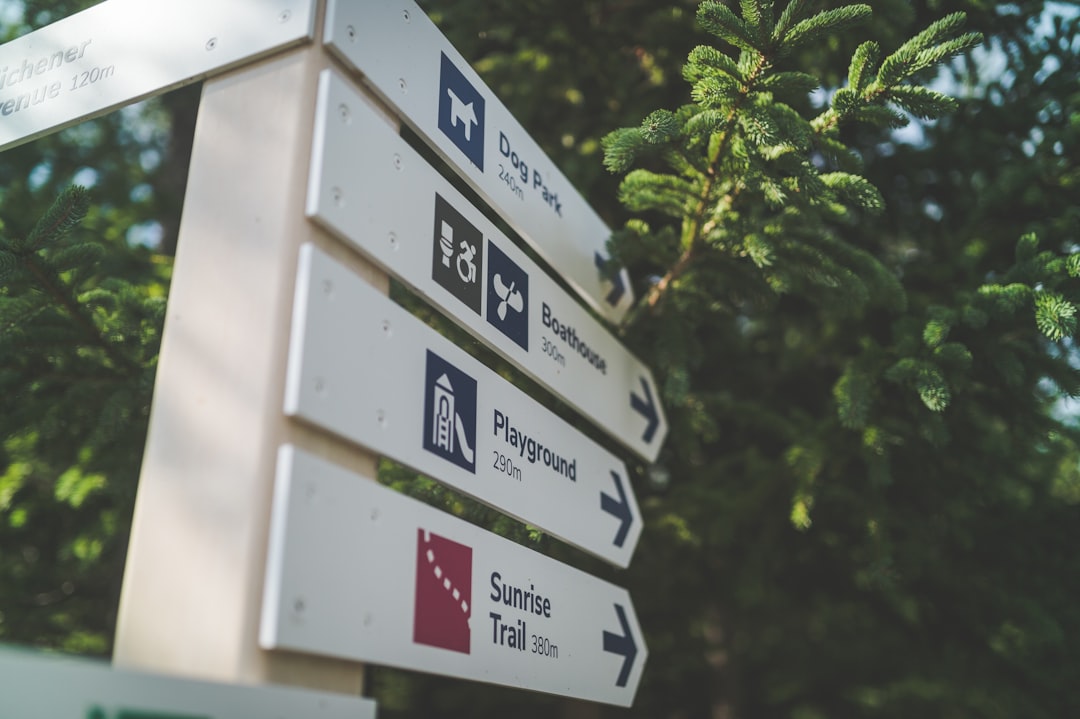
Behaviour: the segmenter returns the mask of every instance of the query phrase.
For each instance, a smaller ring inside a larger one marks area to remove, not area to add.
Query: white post
[[[281,411],[298,246],[312,240],[387,292],[388,278],[304,218],[318,72],[333,62],[317,42],[209,80],[203,90],[148,435],[121,598],[114,662],[120,666],[229,682],[280,683],[358,694],[364,674],[362,664],[259,649],[258,632],[277,446],[287,441],[370,476],[375,473],[375,457],[286,418]]]

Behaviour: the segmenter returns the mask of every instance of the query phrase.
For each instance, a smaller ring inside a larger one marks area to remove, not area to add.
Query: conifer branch
[[[46,241],[58,241],[84,219],[88,211],[89,203],[87,192],[84,187],[76,185],[70,187],[62,193],[32,230],[21,247],[15,247],[16,251],[34,252]]]
[[[878,213],[885,207],[880,191],[858,174],[858,162],[835,132],[842,121],[862,121],[886,127],[901,127],[909,120],[900,110],[930,119],[954,108],[954,99],[909,82],[914,74],[974,45],[976,34],[955,37],[964,17],[958,13],[934,24],[881,61],[879,45],[871,41],[858,45],[849,68],[849,84],[835,93],[830,107],[811,120],[774,95],[812,91],[820,82],[804,72],[773,72],[774,64],[805,44],[863,20],[871,13],[868,4],[853,4],[813,14],[811,2],[791,1],[775,21],[774,4],[765,0],[740,0],[741,18],[724,3],[706,0],[699,5],[698,22],[706,30],[738,51],[730,57],[717,48],[702,46],[691,51],[682,75],[691,85],[691,103],[676,112],[654,111],[639,127],[614,130],[604,138],[605,164],[612,172],[628,172],[620,187],[620,199],[633,211],[654,211],[675,219],[679,242],[652,240],[651,247],[666,249],[663,258],[656,257],[664,272],[644,295],[640,308],[656,311],[680,278],[693,270],[707,253],[753,260],[763,286],[778,294],[811,290],[823,300],[843,296],[849,304],[860,305],[871,299],[894,307],[903,305],[903,293],[875,259],[847,251],[827,239],[829,222],[852,222],[859,213]],[[1063,304],[1044,301],[1044,325],[1052,336],[1069,330]],[[668,174],[630,169],[639,154],[665,152]],[[817,168],[811,154],[817,150],[834,159],[835,168]],[[765,241],[765,225],[777,240]],[[626,322],[635,322],[641,315],[633,311]]]
[[[89,341],[103,351],[116,369],[134,373],[139,369],[137,363],[120,353],[115,345],[107,340],[93,321],[84,311],[82,306],[63,283],[54,276],[38,261],[35,252],[27,251],[20,254],[24,265],[30,273],[51,299],[57,303],[81,329]]]
[[[713,221],[706,222],[707,215],[712,214],[711,209],[717,207],[723,198],[713,201],[712,196],[714,187],[718,177],[717,171],[719,163],[724,156],[731,140],[740,111],[750,97],[769,66],[769,62],[764,53],[758,53],[758,59],[749,76],[741,87],[737,97],[723,124],[723,129],[713,134],[717,139],[708,155],[708,163],[703,174],[704,180],[694,210],[684,221],[681,236],[683,251],[678,259],[658,282],[651,286],[645,298],[645,305],[655,310],[672,283],[691,269],[701,248],[705,247],[705,238],[714,225]]]

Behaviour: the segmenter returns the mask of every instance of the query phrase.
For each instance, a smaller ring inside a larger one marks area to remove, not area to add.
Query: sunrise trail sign
[[[614,323],[622,319],[634,300],[627,272],[620,268],[611,282],[599,268],[607,264],[606,243],[612,233],[599,216],[413,0],[369,2],[329,0],[326,21],[326,42],[330,49],[363,75],[363,81],[400,112],[403,120],[411,125],[597,312]]]
[[[667,424],[650,369],[628,351],[621,342],[496,227],[373,111],[354,87],[338,73],[328,69],[321,74],[307,213],[415,289],[450,317],[583,414],[640,457],[654,462],[666,435]]]
[[[286,389],[285,412],[381,453],[620,567],[628,566],[641,530],[641,516],[622,461],[383,295],[317,248],[308,244],[301,252]]]
[[[631,706],[648,653],[628,592],[391,490],[308,453],[286,445],[279,455],[261,636],[262,646],[331,655],[624,706]]]

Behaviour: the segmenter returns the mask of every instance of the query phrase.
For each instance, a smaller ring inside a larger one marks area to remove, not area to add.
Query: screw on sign
[[[648,653],[628,592],[621,588],[510,541],[294,447],[285,446],[279,454],[260,644],[265,648],[321,654],[625,706],[632,705]],[[320,610],[294,622],[284,600],[303,591]],[[304,486],[315,483],[320,501],[307,501]],[[378,547],[378,551],[341,551],[350,547]],[[375,507],[380,512],[378,521],[368,519]]]
[[[628,566],[643,525],[624,463],[611,452],[377,291],[356,274],[311,244],[301,249],[285,402],[286,413],[368,448],[617,565]],[[522,292],[522,304],[528,304],[526,283],[491,251],[484,268],[506,278],[506,316],[499,328],[513,334],[517,328],[514,292]],[[422,238],[426,267],[442,266],[437,241]],[[328,281],[335,288],[331,298],[319,290]],[[485,308],[498,320],[498,301]],[[424,218],[425,234],[439,229]]]

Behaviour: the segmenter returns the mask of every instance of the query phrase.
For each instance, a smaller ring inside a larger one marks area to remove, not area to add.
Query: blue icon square
[[[489,242],[488,252],[487,307],[486,317],[487,321],[520,346],[527,351],[529,337],[528,324],[529,316],[528,305],[529,291],[528,274],[524,271],[496,246],[493,242]]]
[[[426,357],[423,448],[475,474],[477,394],[477,381],[428,349]]]
[[[441,52],[441,62],[438,111],[438,127],[466,156],[481,172],[484,168],[484,124],[485,102],[483,97],[445,54]]]

